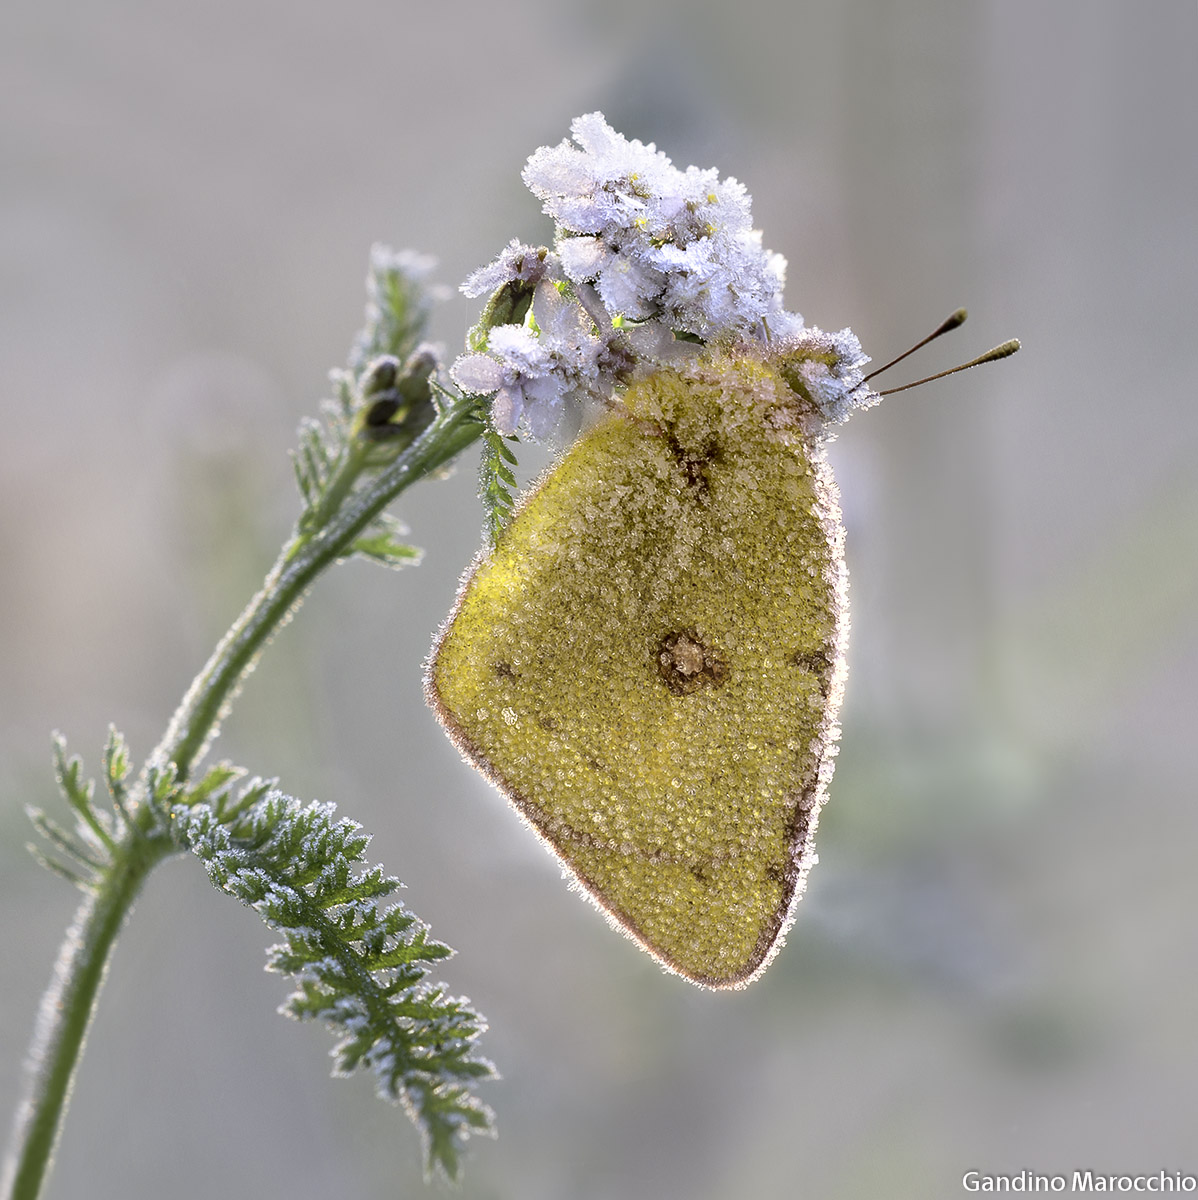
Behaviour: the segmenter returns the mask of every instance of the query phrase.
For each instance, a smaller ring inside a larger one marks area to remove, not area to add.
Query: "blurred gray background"
[[[1106,0],[762,0],[465,4],[7,1],[0,16],[0,343],[3,365],[0,520],[0,1094],[11,1111],[34,1011],[76,896],[26,857],[25,802],[54,806],[47,735],[58,727],[95,768],[109,720],[144,754],[210,646],[255,587],[296,512],[286,448],[359,326],[368,246],[378,239],[435,253],[451,286],[513,236],[543,240],[549,225],[518,179],[525,156],[597,107],[623,132],[747,182],[766,244],[789,257],[788,304],[825,328],[850,324],[880,362],[966,303],[972,322],[893,380],[941,368],[1016,334],[1025,348],[1014,360],[896,397],[850,423],[833,449],[848,525],[854,635],[842,755],[808,896],[784,953],[747,993],[706,994],[662,972],[566,888],[553,861],[442,737],[420,699],[421,662],[481,533],[472,456],[449,481],[421,485],[399,507],[427,561],[402,575],[354,562],[325,579],[254,675],[217,749],[304,798],[333,799],[375,833],[372,854],[407,880],[406,901],[459,951],[442,974],[489,1016],[485,1046],[505,1077],[483,1091],[499,1112],[500,1140],[476,1144],[465,1198],[955,1197],[963,1172],[1198,1171],[1197,880],[1198,474],[1195,3]],[[75,1095],[50,1198],[421,1196],[416,1134],[363,1080],[329,1081],[326,1035],[276,1017],[285,982],[261,971],[268,934],[252,913],[215,894],[194,862],[172,860],[153,877],[119,947]],[[456,352],[475,310],[457,294],[438,313],[435,335]]]

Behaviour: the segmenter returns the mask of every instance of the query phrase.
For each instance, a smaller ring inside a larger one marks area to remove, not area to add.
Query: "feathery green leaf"
[[[382,905],[402,885],[379,867],[360,868],[370,839],[354,821],[335,819],[333,804],[304,805],[255,781],[249,787],[253,802],[180,804],[172,811],[178,841],[199,857],[215,886],[254,908],[286,940],[268,950],[268,969],[293,976],[297,986],[280,1011],[298,1019],[320,1019],[341,1038],[334,1049],[334,1074],[346,1074],[361,1066],[373,1070],[381,1096],[401,1103],[423,1136],[427,1172],[457,1179],[463,1145],[471,1133],[493,1133],[493,1113],[471,1092],[472,1083],[495,1076],[493,1065],[476,1053],[476,1042],[486,1023],[466,1000],[446,996],[443,986],[427,982],[427,966],[452,954],[449,948],[429,938],[426,926],[400,904]]]
[[[408,533],[407,526],[390,514],[384,512],[379,515],[353,544],[351,550],[382,565],[394,568],[418,564],[423,556],[423,549],[406,544],[402,539]]]
[[[114,805],[124,821],[129,822],[128,791],[127,782],[131,767],[131,763],[127,744],[123,736],[114,726],[110,724],[108,737],[103,754],[103,764],[107,786]]]
[[[431,307],[431,297],[423,282],[433,265],[433,259],[408,251],[397,252],[383,245],[375,245],[372,249],[367,283],[368,299],[365,325],[350,355],[349,366],[358,374],[379,355],[392,355],[402,361],[409,356],[424,336]]]
[[[71,861],[66,863],[46,853],[45,846],[31,844],[29,849],[39,863],[85,890],[91,890],[100,876],[111,866],[116,837],[121,836],[128,818],[126,781],[130,770],[128,751],[123,737],[111,727],[103,757],[105,778],[113,805],[112,811],[101,809],[96,802],[94,781],[84,778],[82,762],[78,756],[68,756],[65,741],[57,732],[53,739],[55,774],[61,791],[74,813],[74,829],[64,828],[37,807],[27,805],[26,812],[36,831],[57,853]]]
[[[94,804],[94,780],[82,780],[82,762],[78,756],[67,757],[65,739],[57,732],[53,738],[56,777],[63,794],[87,830],[81,830],[86,840],[103,846],[105,852],[110,852],[114,845],[110,827],[111,820],[97,811]]]
[[[69,866],[45,854],[36,843],[28,842],[25,849],[41,867],[59,876],[74,886],[86,892],[93,891],[95,886],[94,877],[90,872],[85,873]]]
[[[516,478],[511,469],[516,463],[516,457],[508,442],[516,439],[506,439],[486,424],[481,437],[483,446],[480,468],[480,495],[484,506],[487,535],[490,543],[493,547],[512,518],[515,502],[511,489],[516,487]]]
[[[107,864],[107,860],[102,853],[94,849],[89,849],[81,838],[73,837],[58,826],[41,810],[33,806],[26,806],[26,814],[38,833],[61,853],[89,872],[102,870]]]

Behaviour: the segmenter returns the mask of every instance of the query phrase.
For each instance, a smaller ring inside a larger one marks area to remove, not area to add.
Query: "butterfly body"
[[[709,987],[741,986],[759,974],[780,943],[814,857],[813,836],[834,756],[847,629],[843,536],[835,486],[801,396],[760,355],[708,354],[685,369],[658,369],[628,389],[619,407],[586,432],[523,503],[496,546],[469,573],[429,663],[428,698],[465,755],[496,783],[600,907],[670,969]]]

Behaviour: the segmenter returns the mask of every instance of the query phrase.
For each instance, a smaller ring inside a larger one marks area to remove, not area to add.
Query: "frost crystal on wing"
[[[867,361],[851,331],[830,335],[804,327],[801,316],[782,307],[786,259],[764,248],[760,232],[751,227],[751,199],[743,185],[713,169],[678,169],[655,146],[625,139],[597,111],[574,120],[573,139],[535,151],[522,177],[556,223],[553,252],[512,241],[493,263],[472,273],[461,289],[472,297],[519,286],[534,295],[519,324],[492,324],[452,369],[452,378],[467,393],[492,396],[492,424],[504,435],[522,428],[536,437],[549,437],[575,410],[607,399],[639,369],[676,364],[706,345],[756,344],[771,359],[777,349],[786,352],[820,421],[836,423],[874,396],[863,385],[861,367]]]

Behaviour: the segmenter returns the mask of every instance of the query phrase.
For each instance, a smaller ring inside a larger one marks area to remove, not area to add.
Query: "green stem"
[[[81,1054],[118,933],[148,872],[175,848],[166,836],[149,837],[142,833],[117,842],[113,858],[96,890],[86,895],[63,942],[50,985],[42,999],[28,1061],[29,1087],[17,1114],[12,1150],[6,1163],[3,1194],[13,1200],[35,1200],[44,1181],[55,1148]]]
[[[179,779],[185,781],[211,741],[236,694],[269,639],[291,617],[319,573],[351,552],[353,543],[376,516],[407,487],[446,464],[481,434],[473,401],[462,400],[448,406],[395,461],[355,491],[351,488],[363,465],[351,452],[336,480],[342,503],[335,511],[322,506],[323,524],[290,538],[260,590],[220,643],[185,695],[147,766],[177,765]],[[150,869],[178,848],[160,828],[149,797],[114,837],[110,860],[81,906],[63,944],[52,981],[42,1003],[28,1061],[27,1094],[20,1107],[0,1191],[5,1200],[36,1200],[46,1176],[68,1104],[72,1082],[116,937]]]
[[[295,535],[284,547],[260,591],[229,630],[187,692],[161,743],[150,757],[150,763],[175,762],[181,780],[186,778],[216,732],[231,702],[270,637],[289,620],[320,571],[347,554],[354,540],[395,497],[417,480],[446,463],[481,434],[481,429],[471,418],[473,404],[460,401],[443,411],[397,460],[360,490],[350,493],[340,509],[314,532]]]
[[[363,449],[353,441],[343,449],[337,465],[325,486],[317,506],[304,516],[299,532],[290,545],[295,549],[306,540],[303,536],[324,526],[338,510],[352,489],[363,469],[365,458]]]

